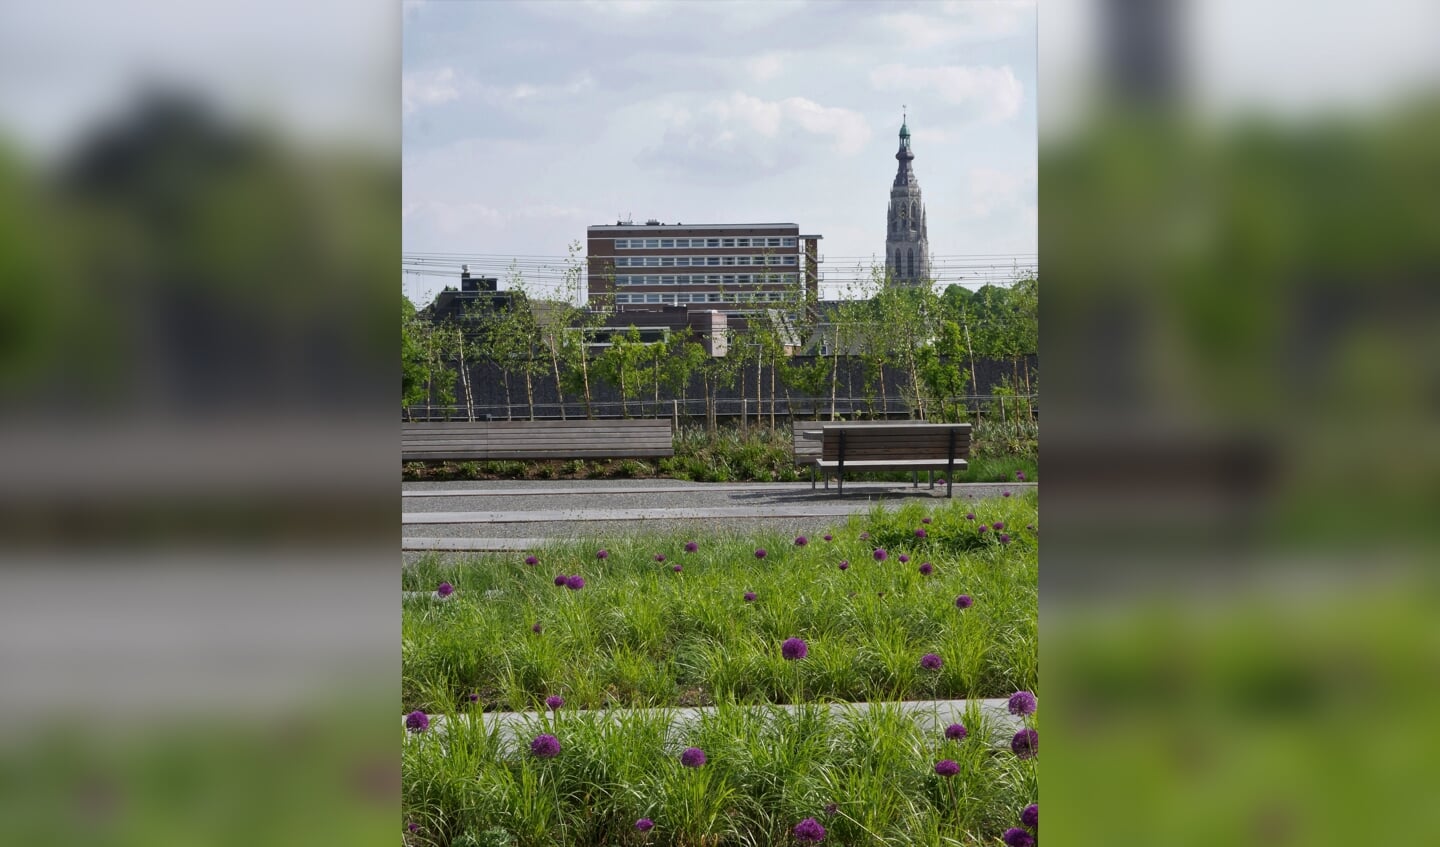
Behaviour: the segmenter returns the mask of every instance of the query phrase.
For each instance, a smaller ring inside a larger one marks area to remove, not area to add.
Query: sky
[[[533,289],[557,289],[566,248],[591,226],[619,220],[697,223],[794,222],[803,233],[821,233],[823,296],[838,296],[860,266],[883,261],[887,207],[903,110],[907,111],[917,174],[927,208],[929,242],[940,284],[1006,282],[1036,260],[1036,15],[1034,3],[994,0],[913,3],[577,0],[566,2],[420,2],[404,3],[402,70],[403,251],[439,275],[401,274],[407,295],[420,304],[453,279],[460,262],[503,280],[513,259]]]

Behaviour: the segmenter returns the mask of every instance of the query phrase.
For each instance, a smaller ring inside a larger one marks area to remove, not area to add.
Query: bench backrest
[[[804,434],[808,432],[818,433],[826,426],[835,426],[838,422],[797,422],[792,425],[792,447],[794,462],[798,465],[810,465],[816,459],[821,457],[822,443],[819,439],[807,438]],[[856,421],[844,422],[850,426],[858,426],[895,424],[895,421],[876,420],[874,421]]]
[[[488,459],[653,458],[674,456],[673,422],[669,419],[644,419],[640,420],[596,420],[489,422],[431,422],[402,424],[402,460]]]
[[[946,459],[950,454],[953,434],[954,457],[961,460],[969,455],[971,424],[879,423],[873,426],[830,425],[824,428],[821,455],[825,461],[839,460],[842,431],[845,443],[844,458],[849,461],[896,459]]]

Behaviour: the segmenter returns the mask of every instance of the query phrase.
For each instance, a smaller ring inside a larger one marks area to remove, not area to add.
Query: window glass
[[[659,245],[659,239],[645,239],[645,247],[651,249],[657,249]]]
[[[665,266],[667,267],[674,266],[675,262],[674,257],[670,257],[661,257],[661,266]]]
[[[673,248],[675,245],[673,239],[662,239],[660,245],[663,248]]]
[[[722,259],[722,264],[726,266],[731,266],[735,265],[735,261],[736,257],[730,256],[723,256]]]
[[[717,238],[709,238],[706,242],[706,246],[711,247],[718,247],[720,244],[720,240]]]
[[[711,256],[706,258],[707,265],[714,266],[720,265],[720,257],[716,256]]]
[[[722,247],[732,247],[736,246],[734,238],[723,238],[721,244]]]
[[[783,246],[790,247],[796,246],[796,238],[783,238]]]
[[[646,297],[646,303],[660,303],[660,296],[657,294],[647,294]]]
[[[645,258],[645,265],[651,267],[658,267],[660,263],[659,261],[659,257],[655,256],[649,256]]]
[[[750,247],[750,240],[748,237],[736,238],[736,247]]]
[[[628,249],[629,245],[629,241],[626,239],[616,239],[615,244],[616,249]]]

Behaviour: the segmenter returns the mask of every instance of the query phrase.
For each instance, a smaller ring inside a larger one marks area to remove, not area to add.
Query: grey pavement
[[[849,515],[867,513],[878,504],[897,506],[911,501],[934,505],[945,501],[943,486],[916,488],[905,482],[847,483],[844,494],[837,496],[835,488],[811,490],[810,483],[713,484],[660,480],[527,481],[403,483],[402,494],[405,547],[413,551],[418,548],[525,549],[545,540],[657,532],[670,533],[699,531],[724,534],[756,531],[809,532],[843,524]],[[955,486],[954,500],[972,500],[1029,489],[1034,483],[966,483]]]
[[[1022,720],[1008,713],[1008,700],[1003,698],[972,701],[954,700],[903,701],[875,705],[897,707],[910,714],[924,732],[941,733],[951,723],[963,723],[967,704],[977,704],[983,723],[989,729],[987,741],[993,747],[1007,747],[1015,732],[1023,726]],[[528,731],[533,731],[542,716],[536,712],[490,712],[479,715],[487,730],[499,730],[502,743],[515,744],[517,737],[528,742]],[[715,713],[718,707],[686,707],[667,709],[617,709],[598,712],[610,716],[644,714],[669,716],[671,739],[677,742],[705,715]],[[863,713],[872,708],[872,703],[824,703],[832,714],[843,715],[853,712]],[[430,715],[430,732],[444,735],[446,718],[442,715]],[[776,709],[792,712],[798,707],[790,705],[764,705],[747,708]],[[578,710],[564,710],[558,716],[563,720],[567,715],[588,714]],[[978,731],[976,727],[970,726],[972,732]]]

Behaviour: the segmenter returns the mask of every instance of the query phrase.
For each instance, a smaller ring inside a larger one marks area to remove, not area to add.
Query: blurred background
[[[399,248],[399,5],[386,2],[195,4],[154,0],[117,4],[61,1],[0,6],[0,532],[0,842],[9,844],[391,844],[396,827],[400,765],[394,739],[399,673],[394,388],[396,384],[393,267]]]
[[[392,275],[399,244],[399,30],[409,2],[53,3],[0,6],[0,714],[0,841],[28,844],[360,844],[394,839],[399,775],[394,729],[399,674]],[[1047,844],[1440,844],[1440,812],[1422,800],[1440,768],[1440,627],[1436,627],[1440,377],[1440,8],[1431,2],[1059,0],[1040,4],[1041,243],[1049,293],[1041,318],[1047,389],[1042,616]]]
[[[1049,719],[1043,775],[1049,845],[1357,844],[1389,839],[1440,844],[1440,812],[1409,801],[1436,782],[1440,743],[1435,513],[1440,493],[1440,5],[1417,2],[1158,2],[1087,0],[1040,5],[1041,248],[1048,292],[1041,323],[1046,386],[1042,665]]]

